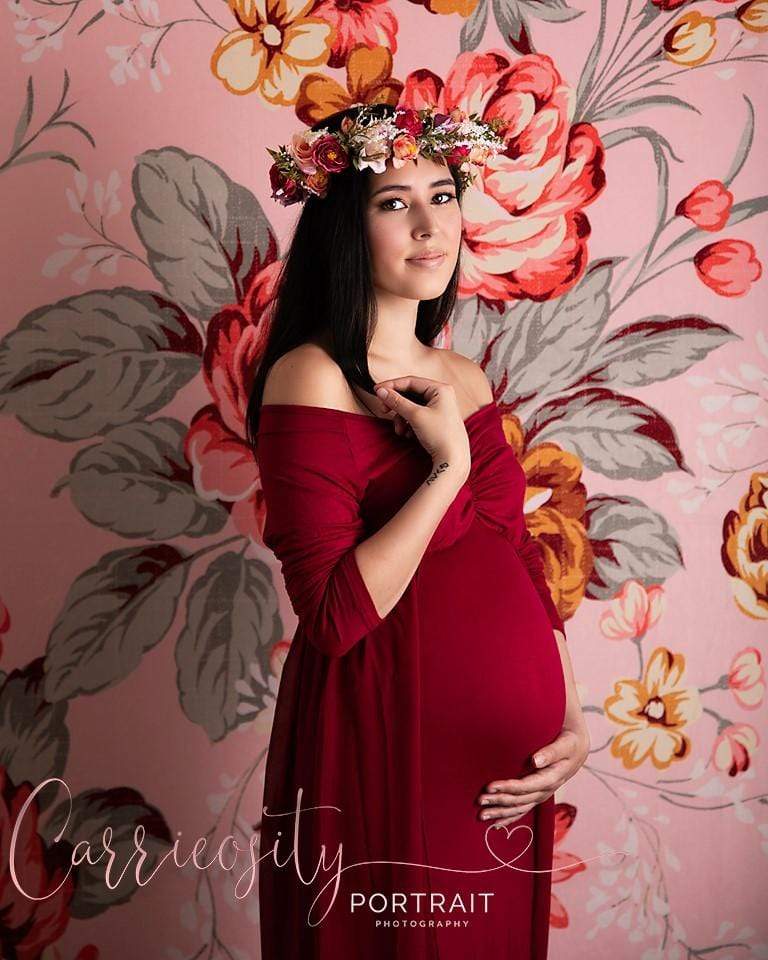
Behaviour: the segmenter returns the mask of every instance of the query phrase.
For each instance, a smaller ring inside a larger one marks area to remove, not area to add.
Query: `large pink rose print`
[[[488,121],[499,116],[509,124],[505,134],[506,149],[486,164],[474,187],[467,190],[462,205],[464,227],[459,296],[478,296],[502,309],[505,301],[524,299],[543,301],[559,296],[574,285],[585,270],[590,223],[581,209],[599,195],[605,185],[603,145],[592,123],[572,123],[575,101],[574,90],[563,82],[550,56],[533,54],[513,60],[502,50],[483,53],[463,53],[456,61],[445,82],[426,68],[408,75],[399,104],[418,109],[433,103],[446,113],[457,106]]]

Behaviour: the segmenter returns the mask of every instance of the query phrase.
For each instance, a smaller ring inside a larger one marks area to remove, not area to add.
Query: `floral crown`
[[[355,103],[351,106],[361,108],[355,117],[343,117],[338,133],[322,128],[294,134],[290,146],[281,145],[277,150],[266,148],[274,161],[269,171],[272,197],[284,206],[304,201],[311,195],[326,197],[330,174],[339,172],[352,165],[359,170],[370,168],[376,173],[384,173],[388,158],[396,169],[418,156],[443,157],[449,165],[458,167],[462,188],[472,183],[480,167],[492,156],[504,149],[503,130],[508,123],[499,117],[486,122],[455,107],[449,114],[436,112],[435,106],[422,109],[397,108],[393,116],[382,117],[376,113],[376,104]]]

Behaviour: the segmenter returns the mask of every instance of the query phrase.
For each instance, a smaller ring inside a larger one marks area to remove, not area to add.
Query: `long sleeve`
[[[334,416],[330,409],[284,404],[269,404],[262,407],[257,443],[257,457],[266,510],[263,541],[279,558],[289,600],[309,641],[321,652],[332,657],[342,656],[382,622],[357,565],[354,549],[365,536],[359,507],[364,485],[356,467],[343,416]]]

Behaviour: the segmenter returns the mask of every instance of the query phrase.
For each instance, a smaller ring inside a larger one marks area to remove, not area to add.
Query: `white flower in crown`
[[[394,116],[378,117],[374,106],[358,102],[350,106],[360,108],[355,117],[343,117],[338,133],[324,128],[293,135],[290,146],[268,151],[275,161],[270,169],[270,179],[273,189],[272,197],[285,205],[302,201],[312,194],[321,197],[326,195],[329,176],[352,165],[360,171],[369,169],[378,174],[384,173],[388,159],[396,170],[421,155],[444,158],[459,170],[459,176],[464,187],[471,184],[480,168],[490,156],[504,149],[503,130],[507,123],[498,118],[486,123],[456,107],[448,114],[440,114],[434,106],[420,110],[404,107],[395,108]]]
[[[362,170],[369,168],[378,174],[384,173],[386,166],[386,162],[390,155],[390,150],[389,145],[385,139],[374,139],[373,138],[365,140],[360,149],[355,155],[354,161],[357,169]]]
[[[389,139],[391,135],[391,131],[387,122],[377,122],[357,132],[353,131],[350,143],[350,148],[355,166],[359,171],[369,168],[376,173],[383,173],[386,167],[386,162],[390,155]]]

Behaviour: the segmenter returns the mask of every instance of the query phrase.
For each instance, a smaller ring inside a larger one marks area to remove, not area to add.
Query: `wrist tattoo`
[[[439,474],[449,467],[449,464],[446,462],[442,462],[438,464],[435,464],[433,470],[427,478],[425,483],[430,484],[436,480]]]

